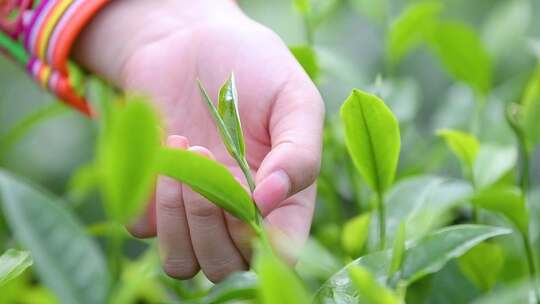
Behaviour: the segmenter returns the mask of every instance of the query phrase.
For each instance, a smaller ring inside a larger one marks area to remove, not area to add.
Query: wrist
[[[233,18],[242,18],[243,16],[240,10],[232,0],[202,0],[198,1],[178,0],[150,1],[146,0],[132,0],[128,1],[113,1],[100,11],[84,29],[74,45],[72,55],[77,62],[87,69],[120,86],[123,67],[136,52],[148,45],[165,38],[173,33],[195,27],[199,24],[209,21],[216,22]]]

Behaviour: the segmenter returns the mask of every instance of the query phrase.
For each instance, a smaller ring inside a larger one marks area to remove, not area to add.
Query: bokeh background
[[[395,0],[340,0],[314,31],[314,45],[321,69],[318,85],[327,106],[327,129],[339,137],[338,110],[353,88],[380,93],[400,121],[403,146],[397,180],[421,174],[429,174],[460,178],[461,169],[458,161],[435,134],[436,130],[443,128],[466,130],[474,129],[481,142],[503,147],[515,145],[512,133],[504,119],[505,104],[518,100],[529,77],[534,70],[540,49],[540,24],[540,0],[444,0],[443,18],[461,22],[473,28],[478,34],[491,56],[493,65],[493,88],[487,97],[479,118],[475,117],[477,97],[468,86],[452,79],[436,57],[428,49],[421,47],[407,56],[394,68],[389,67],[386,57],[386,46],[389,27],[406,6],[417,1]],[[77,168],[92,161],[97,131],[95,123],[68,109],[59,111],[54,117],[30,130],[26,136],[0,155],[0,167],[25,177],[62,196],[71,197],[67,190]],[[23,70],[5,58],[0,56],[0,137],[10,131],[31,114],[56,102],[52,96],[44,92],[27,77]],[[306,34],[303,20],[289,0],[241,0],[240,4],[248,15],[276,31],[289,46],[306,45]],[[348,218],[358,211],[357,202],[369,194],[356,193],[348,178],[345,168],[336,164],[326,155],[322,175],[335,177],[339,188],[341,207],[336,216]],[[327,197],[322,196],[312,232],[324,246],[332,248],[332,228],[327,225]],[[454,284],[447,294],[432,295],[433,303],[465,303],[475,292],[473,288]],[[100,214],[97,197],[86,197],[75,210],[83,221],[90,222]],[[533,170],[534,198],[540,198],[540,154],[536,153]],[[447,280],[463,279],[455,268],[450,267],[447,276],[440,276],[440,284],[447,284]],[[1,232],[0,247],[9,247],[8,232]],[[515,263],[520,270],[522,256],[516,252]],[[533,216],[540,217],[537,203],[533,208]],[[508,273],[508,281],[519,274]],[[464,292],[463,299],[452,296]],[[139,250],[137,246],[133,246],[133,255]],[[534,241],[538,246],[538,230]],[[313,0],[321,3],[333,1]],[[512,263],[511,253],[507,263]],[[333,149],[326,146],[325,151]]]

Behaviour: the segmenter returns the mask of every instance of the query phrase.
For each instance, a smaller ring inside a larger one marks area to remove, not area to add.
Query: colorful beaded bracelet
[[[0,50],[25,67],[30,75],[43,87],[55,94],[58,98],[85,114],[91,116],[93,111],[81,92],[81,86],[73,76],[78,74],[78,68],[68,61],[71,48],[81,30],[91,19],[110,0],[0,0]]]

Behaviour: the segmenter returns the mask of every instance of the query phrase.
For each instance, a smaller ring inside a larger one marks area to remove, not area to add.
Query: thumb
[[[257,186],[253,195],[254,199],[265,216],[287,198],[308,187],[314,183],[319,173],[322,147],[322,131],[324,116],[324,105],[319,93],[313,84],[307,77],[302,77],[302,84],[294,83],[287,84],[277,97],[271,111],[269,119],[269,130],[272,148],[263,160],[256,176]]]

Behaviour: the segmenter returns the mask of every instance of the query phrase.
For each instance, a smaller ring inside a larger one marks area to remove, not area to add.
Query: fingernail
[[[215,159],[213,155],[209,150],[204,147],[200,146],[193,146],[188,149],[188,150],[202,155],[208,157],[208,158],[213,160]]]
[[[166,141],[167,146],[176,148],[185,149],[189,146],[189,142],[187,138],[183,136],[176,135],[172,135],[167,138],[167,143]]]
[[[273,173],[264,179],[256,188],[254,192],[253,197],[255,201],[263,213],[265,214],[276,208],[279,204],[287,198],[291,187],[291,183],[289,178],[285,171],[280,170]]]

